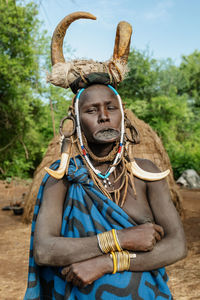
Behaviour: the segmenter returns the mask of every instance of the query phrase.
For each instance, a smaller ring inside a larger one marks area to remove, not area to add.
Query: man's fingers
[[[162,227],[156,224],[154,224],[154,229],[162,236],[160,237],[164,237],[164,231]]]
[[[71,269],[70,269],[68,273],[67,274],[65,279],[67,280],[65,281],[71,282],[74,278],[74,274]]]
[[[83,285],[82,281],[77,278],[73,278],[72,283],[74,285],[79,287],[83,287]]]
[[[61,272],[62,275],[66,275],[69,271],[70,269],[69,265],[68,267],[64,267]]]
[[[160,241],[162,237],[161,236],[156,230],[155,233],[155,239],[156,241]]]

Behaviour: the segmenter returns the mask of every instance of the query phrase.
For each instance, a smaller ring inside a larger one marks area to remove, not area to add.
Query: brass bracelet
[[[111,274],[115,274],[117,271],[117,261],[116,257],[115,252],[111,252],[111,254],[110,254],[112,258],[113,262],[113,273]]]
[[[117,251],[122,251],[121,245],[120,245],[116,230],[114,229],[112,229],[112,230],[101,233],[97,235],[98,244],[101,251],[106,254],[109,253]]]
[[[111,252],[110,257],[112,258],[113,262],[113,274],[115,274],[117,270],[118,273],[119,272],[128,271],[130,268],[130,259],[137,257],[135,253],[130,253],[127,251],[121,251],[119,252]]]
[[[117,271],[118,272],[128,271],[130,268],[130,264],[131,254],[127,251],[122,251],[118,252],[115,252],[116,261]],[[113,271],[114,269],[114,259],[113,261]],[[113,259],[113,254],[111,256]]]
[[[130,266],[130,256],[128,251],[122,251],[117,253],[117,271],[120,272],[127,270],[129,270]]]
[[[112,229],[112,232],[116,247],[119,252],[121,252],[123,249],[121,247],[118,237],[117,233],[115,229]]]

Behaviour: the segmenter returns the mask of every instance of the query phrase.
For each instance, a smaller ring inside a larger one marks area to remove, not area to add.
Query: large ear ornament
[[[61,160],[59,168],[57,170],[53,170],[49,168],[45,167],[45,171],[51,176],[56,179],[61,179],[67,172],[70,158],[71,154],[72,143],[70,139],[65,138],[62,143],[62,145],[61,152],[62,152],[61,156]]]
[[[139,144],[140,142],[140,138],[138,130],[137,130],[127,117],[125,117],[125,126],[127,130],[126,131],[125,135],[128,141],[134,144]]]
[[[157,181],[165,178],[170,172],[170,170],[169,169],[163,172],[157,173],[148,172],[140,168],[135,161],[134,161],[130,163],[131,165],[131,169],[134,176],[143,180],[152,181]]]
[[[60,135],[64,137],[65,138],[69,138],[73,135],[75,134],[76,128],[76,123],[75,118],[71,115],[64,117],[61,121],[60,123],[59,130]],[[64,122],[67,120],[71,120],[73,123],[73,127],[72,132],[67,133],[63,133],[63,128]]]

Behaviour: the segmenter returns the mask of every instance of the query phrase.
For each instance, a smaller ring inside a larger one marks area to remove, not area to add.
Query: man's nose
[[[110,120],[109,117],[108,111],[104,109],[101,109],[99,113],[98,123],[99,121],[99,123],[103,123],[109,121]]]

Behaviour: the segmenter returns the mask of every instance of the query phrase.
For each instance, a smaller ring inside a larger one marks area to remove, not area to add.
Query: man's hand
[[[64,275],[66,280],[74,285],[82,288],[87,286],[88,285],[93,283],[93,282],[107,273],[111,273],[113,268],[112,261],[112,259],[108,256],[110,255],[104,255],[95,258],[80,262],[79,263],[75,263],[62,269],[62,275]]]
[[[157,242],[161,240],[162,239],[164,235],[164,231],[162,227],[158,225],[150,223],[145,223],[147,224],[144,224],[125,229],[121,230],[118,230],[117,232],[121,246],[124,249],[134,251],[151,251]]]

